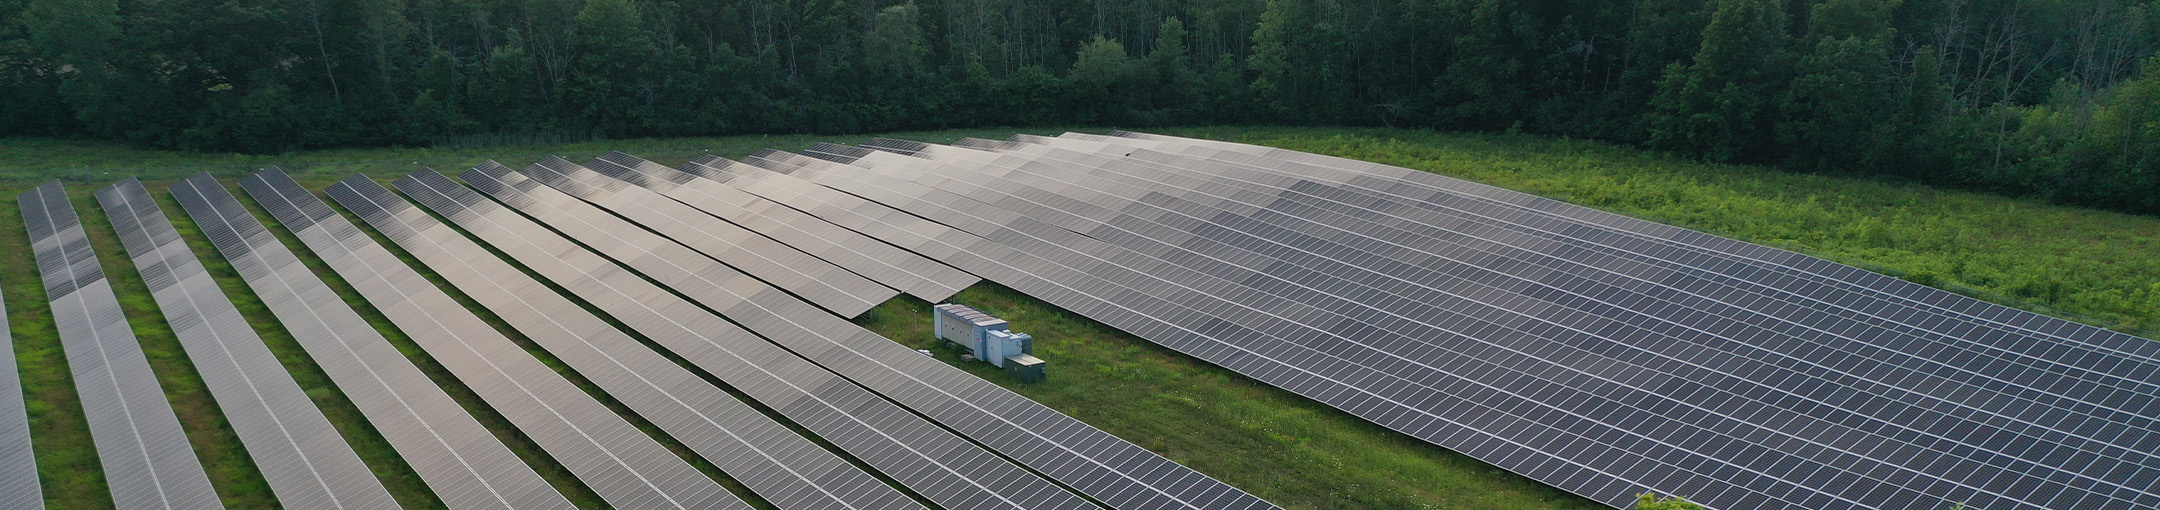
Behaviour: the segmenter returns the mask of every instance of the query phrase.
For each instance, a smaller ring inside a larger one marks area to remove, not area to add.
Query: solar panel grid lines
[[[223,508],[220,501],[130,327],[80,221],[60,182],[54,179],[18,198],[53,316],[109,490],[117,506],[132,508]]]
[[[697,180],[715,183],[757,195],[777,203],[878,239],[934,260],[949,260],[957,245],[932,241],[940,236],[972,237],[972,235],[907,213],[799,179],[789,178],[737,162],[707,156],[686,164],[677,170],[694,176]],[[754,172],[739,176],[717,168],[740,167]],[[766,176],[778,177],[767,181]]]
[[[844,175],[793,167],[789,175],[816,180],[869,199],[954,225],[967,224],[989,229],[980,233],[1014,248],[997,252],[999,256],[1023,259],[1041,255],[1055,259],[1022,264],[1031,272],[1048,273],[1051,280],[1077,283],[1049,286],[1027,274],[1003,274],[968,260],[974,251],[956,254],[963,267],[1049,301],[1175,349],[1308,396],[1386,426],[1508,466],[1535,478],[1564,481],[1574,476],[1593,480],[1571,486],[1597,485],[1623,488],[1588,492],[1607,495],[1606,502],[1618,506],[1633,500],[1627,495],[1646,490],[1648,486],[1619,479],[1614,474],[1579,465],[1530,463],[1534,459],[1525,446],[1480,433],[1474,426],[1507,419],[1516,427],[1546,431],[1550,436],[1590,444],[1597,440],[1509,412],[1517,402],[1473,403],[1434,412],[1405,406],[1404,402],[1429,401],[1437,396],[1417,383],[1358,367],[1326,354],[1321,355],[1266,332],[1216,318],[1219,314],[1190,309],[1187,302],[1161,298],[1164,288],[1134,288],[1119,282],[1140,278],[1136,273],[1074,250],[1099,251],[1102,247],[1083,237],[962,197],[918,198],[891,190],[917,188],[918,192],[943,193],[897,180],[854,181]],[[1489,388],[1469,388],[1477,382],[1457,379],[1452,394],[1477,390],[1486,399],[1518,398]],[[1016,218],[1014,229],[994,225],[977,214]],[[1368,381],[1378,379],[1398,383],[1373,387],[1348,385],[1343,381]],[[1258,345],[1246,346],[1220,342],[1223,337],[1256,339]],[[1175,326],[1156,317],[1200,322],[1190,326]],[[1211,296],[1197,294],[1180,297],[1189,301],[1209,301]],[[1305,360],[1297,366],[1282,363],[1285,358]]]
[[[98,191],[96,195],[156,301],[226,417],[282,505],[298,508],[395,508],[400,506],[290,375],[221,290],[141,183],[131,178]]]
[[[569,501],[514,455],[355,312],[207,172],[173,185],[170,191],[198,226],[306,351],[443,502],[452,509],[514,508],[573,508]],[[246,179],[242,186],[259,189],[270,184],[259,176]],[[278,202],[263,202],[267,210],[289,205]]]
[[[1643,485],[1626,483],[1602,471],[1561,463],[1528,463],[1534,459],[1526,446],[1482,435],[1465,419],[1487,424],[1496,419],[1519,419],[1507,416],[1494,417],[1490,409],[1471,409],[1479,414],[1458,413],[1450,417],[1429,416],[1427,421],[1409,414],[1371,414],[1376,404],[1389,398],[1344,385],[1338,380],[1370,375],[1336,370],[1328,373],[1314,372],[1267,358],[1267,354],[1209,340],[1199,331],[1162,321],[1133,306],[1153,298],[1055,262],[1037,258],[1029,252],[1008,249],[969,234],[926,239],[932,243],[954,243],[949,262],[1037,297],[1188,354],[1252,376],[1264,382],[1302,393],[1335,407],[1356,412],[1380,424],[1484,458],[1499,459],[1498,463],[1535,478],[1559,481],[1570,487],[1598,487],[1586,493],[1616,495],[1605,502],[1615,506],[1632,504],[1632,494],[1649,489]],[[833,200],[852,199],[866,207],[875,203],[802,181],[795,184],[834,193]],[[1039,272],[1078,287],[1070,287],[1028,272]],[[1535,421],[1524,421],[1518,426],[1541,427]],[[1122,292],[1108,297],[1097,295],[1104,292]],[[1219,322],[1204,327],[1220,328]]]
[[[1105,470],[1105,459],[1155,473],[1159,484],[1202,476],[993,385],[935,362],[875,334],[769,290],[742,291],[727,282],[700,281],[701,276],[722,272],[720,267],[695,267],[702,258],[687,253],[661,257],[682,262],[670,267],[639,266],[651,276],[705,302],[711,308],[729,311],[730,316],[799,353],[823,353],[813,359],[963,432],[1065,480],[1075,480],[1103,495],[1134,487],[1129,474]],[[636,230],[631,226],[604,224],[575,229],[564,216],[555,216],[555,227],[621,260],[652,260],[652,253],[622,248],[665,244],[641,239],[597,240],[609,233]],[[1191,489],[1228,507],[1242,507],[1258,502],[1226,486],[1210,481],[1191,485]],[[1133,493],[1110,502],[1157,508],[1178,503],[1144,485]],[[581,204],[568,204],[567,218],[601,218],[606,213],[586,210]],[[1077,457],[1066,454],[1075,442],[1097,446]],[[1017,427],[1017,422],[1035,423],[1058,437]],[[494,177],[518,186],[514,173]],[[1006,409],[1001,415],[985,413],[984,408]],[[471,183],[489,180],[488,176],[469,176]]]
[[[1231,244],[1238,244],[1238,242],[1231,242]]]
[[[1662,283],[1654,283],[1654,285],[1662,285],[1672,287],[1685,287],[1678,290],[1683,297],[1707,292],[1694,287],[1699,287],[1699,285],[1674,283],[1667,281]],[[1712,307],[1721,306],[1728,308],[1733,308],[1718,300],[1708,300],[1700,298],[1692,297],[1690,298]],[[1812,333],[1828,335],[1835,334],[1825,330],[1838,329],[1830,326],[1813,325],[1808,327],[1816,328]],[[1945,348],[1926,347],[1927,351],[1941,350],[1944,351],[1955,351],[1962,350],[1953,345]],[[1899,324],[1893,323],[1889,325],[1894,329],[1901,328],[1918,332],[1925,332]],[[2007,378],[1997,375],[1990,375],[1993,371],[1989,371],[1977,372],[1983,376],[1989,376],[2007,380]],[[1453,230],[1458,232],[1462,231],[1473,230],[1469,228],[1457,225]],[[1535,252],[1525,252],[1534,257],[1541,257],[1545,255]],[[1390,235],[1382,238],[1389,239],[1399,239],[1402,237]],[[1181,165],[1182,168],[1197,168],[1196,166],[1189,164]],[[1730,300],[1735,298],[1728,296],[1718,296],[1722,300]],[[2044,407],[2034,407],[2035,413],[2047,409]],[[1505,244],[1497,245],[1502,248],[1510,248]],[[2028,379],[2030,377],[2020,376],[2020,380]],[[2016,362],[2017,358],[2011,358],[2010,361]],[[1576,276],[1574,274],[1564,275],[1570,277]],[[1776,320],[1789,320],[1785,318],[1779,318]],[[1689,304],[1686,306],[1700,306],[1693,304]],[[1752,313],[1754,312],[1742,310],[1746,313]],[[1924,344],[1911,344],[1916,345],[1926,346]],[[1591,273],[1583,273],[1582,274],[1588,275]],[[1909,351],[1915,348],[1908,348]],[[1520,243],[1524,241],[1514,241]],[[2071,428],[2069,427],[2059,427],[2062,428]],[[1944,357],[1939,354],[1938,357]]]
[[[340,194],[342,204],[456,285],[650,421],[780,508],[841,508],[878,509],[923,508],[913,500],[708,383],[569,301],[386,189],[369,181],[350,188],[358,194]]]
[[[741,290],[728,269],[567,197],[510,197],[511,190],[536,188],[521,176],[493,167],[468,173],[466,179],[572,237],[719,311],[778,343],[1024,463],[1123,508],[1163,508],[1167,506],[1206,504],[1213,508],[1267,508],[1266,503],[1018,395],[919,354],[867,330],[766,289]],[[549,209],[534,202],[558,204]]]
[[[2018,352],[1994,353],[1982,352],[1983,360],[1990,365],[1979,373],[2029,388],[2045,382],[2047,386],[2031,389],[2058,395],[2065,394],[2058,388],[2066,388],[2086,401],[2102,403],[2101,411],[2119,408],[2136,409],[2149,406],[2138,402],[2142,400],[2150,401],[2149,396],[2138,396],[2151,391],[2142,389],[2123,390],[2119,388],[2121,381],[2092,381],[2091,374],[2084,374],[2082,369],[2071,369],[2071,376],[2063,376],[2063,366],[2050,367],[2044,363],[2034,370],[2046,370],[2049,375],[2037,375],[2032,371],[2019,372],[2028,368],[2038,359],[2022,355]],[[1969,359],[1970,354],[1958,354],[1964,352],[1963,343],[1931,348],[1926,344],[1897,342],[1892,345],[1902,345],[1908,353],[1919,355],[1932,355],[1939,359]],[[1838,309],[1817,307],[1817,311],[1825,312],[1802,315],[1792,320],[1804,322],[1828,316],[1858,315],[1851,320],[1866,322],[1878,316],[1892,316],[1874,307],[1856,313],[1852,308]],[[2142,413],[2132,411],[2128,414],[2111,411],[2103,414],[2112,415],[2104,425],[2115,430],[2102,430],[2097,436],[2112,437],[2123,430],[2121,422],[2125,418],[2135,421],[2148,420],[2136,416]],[[2055,418],[2048,407],[2020,405],[2016,407],[2026,420],[2047,419]],[[1939,335],[1943,333],[1922,330],[1893,321],[1888,327],[1899,333],[1912,333],[1926,335]],[[1697,284],[1672,282],[1670,278],[1656,278],[1661,285],[1686,288]],[[2026,342],[2019,348],[2028,349],[2060,349],[2049,345]],[[2055,427],[2066,429],[2078,428],[2077,422],[2073,421]],[[2128,390],[2128,403],[2121,397],[2109,397],[2106,392],[2122,395]],[[2074,420],[2082,420],[2086,413],[2067,413]],[[1724,269],[1708,273],[1714,277],[1723,277]],[[1733,297],[1710,301],[1714,306]],[[2150,386],[2146,383],[2132,381],[2134,386]],[[1759,286],[1742,281],[1742,287]],[[1802,305],[1817,304],[1829,305],[1822,303],[1801,302]],[[1945,326],[1937,326],[1936,330],[1950,330]],[[1703,292],[1695,289],[1688,289],[1692,292]],[[1986,345],[1976,342],[1970,345]]]
[[[295,235],[427,352],[612,506],[640,508],[749,508],[742,501],[562,377],[460,305],[310,193],[296,186],[269,190],[291,206],[271,210]]]
[[[611,152],[589,161],[585,166],[606,176],[648,189],[821,257],[886,285],[931,302],[942,301],[980,280],[972,275],[794,210],[737,189],[697,179],[693,176],[623,153]]]
[[[1720,255],[1706,255],[1700,250],[1665,241],[1653,242],[1603,229],[1592,230],[1574,221],[1560,221],[1549,215],[1532,215],[1521,210],[1503,208],[1498,212],[1488,213],[1496,217],[1523,217],[1511,220],[1527,224],[1541,221],[1558,224],[1572,234],[1626,249],[1617,253],[1623,257],[1659,256],[1673,260],[1672,254],[1693,255],[1696,260],[1678,260],[1685,268],[1710,270],[1712,275],[1730,274],[1734,277],[1767,282],[1806,274],[1762,263],[1742,263]],[[1834,290],[1830,286],[1804,285],[1797,288],[1781,288],[1776,290],[1805,296],[1830,306],[1859,311],[1864,317],[1889,316],[1901,313],[1916,313],[1903,306],[1883,301],[1877,291],[1847,285],[1856,292]],[[1965,339],[2008,351],[2021,352],[2035,360],[2049,360],[2063,357],[2062,353],[2046,351],[2049,345],[2006,340],[1990,321],[1974,321],[1972,332],[1963,335]],[[1449,201],[1471,203],[1452,207],[1495,209],[1490,203],[1482,203],[1448,193]],[[1301,174],[1324,175],[1329,172],[1344,173],[1348,171],[1331,168],[1305,166]],[[2080,377],[2071,377],[2050,382],[2056,386],[2085,386]],[[2090,352],[2087,345],[2079,342],[2070,344],[2070,354]],[[1957,315],[1928,315],[1959,322]],[[1142,158],[1150,157],[1145,150],[1131,155]],[[1398,181],[1391,181],[1396,189],[1409,185]],[[1356,184],[1360,179],[1336,179]],[[2146,414],[2160,411],[2148,405]],[[1364,182],[1375,181],[1369,176],[1362,176]],[[1999,308],[2002,313],[2022,313]],[[1640,247],[1626,246],[1630,243],[1643,243]],[[1386,181],[1376,186],[1388,186]],[[1424,196],[1433,196],[1429,190]]]
[[[2145,360],[2160,360],[2160,345],[2131,336],[1993,304],[1801,254],[1608,213],[1550,199],[1420,171],[1339,158],[1232,143],[1128,133],[1121,134],[1147,140],[1175,140],[1183,147],[1206,147],[1239,156],[1281,161],[1285,158],[1355,169],[1368,178],[1382,178],[1399,186],[1410,185],[1448,190],[1461,195],[1542,215],[1608,228],[1607,233],[1651,240],[1673,249],[1705,252],[1774,268],[1788,275],[1873,291],[1884,297],[1899,298],[1953,315],[2104,348]],[[1135,140],[1068,133],[1062,137],[1129,143]],[[2048,333],[2041,329],[2053,329],[2063,333]]]
[[[11,510],[44,509],[42,490],[40,486],[24,397],[17,368],[12,339],[4,303],[4,299],[0,299],[0,509]]]
[[[882,398],[652,284],[489,199],[430,171],[399,180],[401,189],[418,201],[680,356],[942,506],[960,508],[1093,508],[1089,503],[1046,483]],[[467,172],[474,184],[489,188],[487,176],[477,171]],[[561,204],[583,204],[572,197],[557,195]],[[529,180],[532,189],[554,191]],[[742,282],[763,285],[744,275]]]
[[[1086,203],[1106,203],[1106,200],[1095,199],[1086,197],[1075,197]],[[971,181],[984,182],[984,179],[977,177],[959,177]],[[1068,175],[1070,174],[1060,172],[1059,175]],[[1379,325],[1377,325],[1384,328],[1387,326]],[[965,153],[970,151],[961,151]]]
[[[2076,499],[2056,499],[2056,501],[2071,501],[2072,505]],[[1184,169],[1192,169],[1192,166],[1184,166]],[[2117,493],[2128,493],[2128,491],[2117,491]],[[2011,449],[2011,452],[2015,452],[2015,445],[2013,445],[2013,449]],[[2091,499],[2091,501],[2097,501],[2097,499]],[[1149,175],[1153,175],[1153,173],[1149,173]],[[1980,443],[1977,440],[1976,443]]]
[[[1276,303],[1277,306],[1253,305],[1252,310],[1274,310],[1282,308],[1301,306],[1294,303]],[[1043,217],[1044,214],[1053,214],[1049,212],[1029,209],[1031,210],[1015,210],[1033,218]],[[870,156],[856,161],[857,165],[870,164],[874,164],[871,159],[878,159],[877,156]],[[1402,373],[1405,368],[1398,366],[1394,367],[1384,366],[1376,366],[1376,368],[1395,370],[1390,373]],[[978,196],[975,198],[986,200],[991,200],[985,197]],[[1534,390],[1522,390],[1526,392]],[[1370,365],[1369,360],[1366,364]]]
[[[598,204],[676,239],[697,250],[843,316],[856,317],[888,299],[898,295],[898,291],[802,251],[643,188],[609,178],[560,158],[549,158],[526,169],[533,178],[580,199]]]
[[[2073,505],[2077,502],[2072,499],[2058,499],[2058,501],[2071,501],[2071,506],[2075,506]],[[1002,277],[1002,274],[1000,274],[1000,277]],[[993,278],[996,279],[996,277]],[[2097,501],[2097,499],[2094,500]]]
[[[832,214],[858,215],[877,226],[850,225],[860,232],[931,238],[949,235],[972,235],[910,213],[871,202],[843,192],[745,163],[706,156],[682,165],[678,170],[749,192],[832,221]],[[922,252],[922,246],[907,247],[935,260],[940,258],[935,254]],[[876,236],[889,242],[894,241],[888,236]],[[791,201],[781,200],[775,196],[798,199]]]
[[[775,151],[761,151],[766,155],[747,157],[739,161],[750,166],[786,176],[804,179],[854,195],[866,197],[877,196],[871,200],[882,203],[891,200],[911,200],[915,198],[895,194],[889,190],[870,188],[843,188],[832,184],[831,179],[851,180],[852,170],[846,165],[822,159]],[[966,215],[942,217],[934,220],[957,230],[977,233],[996,231],[1006,224],[1020,219],[1014,214],[1001,208],[972,209]],[[966,203],[975,203],[975,200],[955,195],[945,195]],[[828,169],[841,170],[828,173]],[[737,170],[741,167],[730,167]]]

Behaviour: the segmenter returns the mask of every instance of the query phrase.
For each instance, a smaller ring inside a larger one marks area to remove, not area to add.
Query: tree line
[[[782,132],[842,133],[990,125],[1326,124],[1542,133],[1636,144],[1714,161],[1774,164],[1801,170],[1885,174],[2140,212],[2160,209],[2160,0],[536,0],[0,0],[0,135],[90,136],[161,147],[258,152],[350,145],[481,145],[620,137]]]

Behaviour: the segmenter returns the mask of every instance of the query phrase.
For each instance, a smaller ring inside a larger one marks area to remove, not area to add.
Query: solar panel
[[[54,180],[18,197],[55,321],[112,496],[117,505],[132,508],[223,508],[131,329],[60,181]]]
[[[884,284],[930,302],[942,301],[980,280],[972,275],[754,195],[619,152],[610,152],[584,164],[587,168],[617,180],[643,187],[817,256]]]
[[[453,509],[566,509],[575,507],[515,455],[341,299],[215,179],[205,172],[173,185],[170,191],[198,227],[294,338],[444,504]],[[257,197],[277,197],[269,188],[291,180],[254,177],[243,182]],[[265,209],[289,206],[278,200],[264,202]]]
[[[1966,382],[2016,368],[1979,358],[1928,359],[1928,350],[1965,350],[1919,334],[1946,322],[1913,322],[1910,314],[1847,320],[1835,329],[1779,329],[1779,324],[1832,324],[1830,314],[1765,289],[1791,283],[1715,281],[1694,267],[1659,267],[1567,237],[1540,236],[1479,218],[1424,216],[1368,192],[1347,193],[1286,174],[1233,173],[1219,161],[1165,160],[1126,149],[1089,156],[985,143],[977,146],[1025,153],[1012,157],[900,144],[884,148],[945,162],[934,164],[822,145],[829,159],[883,167],[870,171],[773,153],[768,161],[863,174],[837,179],[814,171],[791,173],[972,228],[988,237],[1064,260],[1065,281],[1094,293],[1170,294],[1195,307],[1154,306],[1167,321],[1256,348],[1274,335],[1353,365],[1331,383],[1276,383],[1328,402],[1333,384],[1382,393],[1419,385],[1448,391],[1390,403],[1330,402],[1385,425],[1409,408],[1444,417],[1471,403],[1518,401],[1547,409],[1511,404],[1445,424],[1472,430],[1390,425],[1617,506],[1645,487],[1743,509],[1776,499],[1809,507],[1903,507],[1921,501],[1985,501],[1993,505],[2150,505],[2152,476],[2133,466],[2149,465],[2149,425],[2123,410],[2144,408],[2133,397],[2071,398],[2044,415],[2095,416],[2087,431],[2021,420],[2054,391],[2014,380]],[[1129,330],[1161,327],[1083,299],[1081,312]],[[2055,367],[2039,367],[2108,388],[2142,383]],[[1311,371],[1336,363],[1323,358],[1291,364]],[[1581,424],[1538,433],[1545,422]],[[1778,355],[1823,368],[1768,361]],[[1994,359],[2031,365],[2033,361],[1996,353]],[[1037,218],[1066,227],[1062,231],[1031,224]],[[1071,245],[1089,255],[1050,253]],[[993,202],[1010,210],[974,213]],[[1265,381],[1271,369],[1244,369]],[[1201,357],[1216,345],[1188,346]],[[1075,275],[1107,275],[1110,285]],[[1067,288],[1041,291],[1065,300]],[[1503,446],[1464,431],[1513,442]],[[1896,338],[1870,329],[1902,329]],[[1476,376],[1451,382],[1454,371]],[[1994,413],[1983,422],[1963,416]],[[1994,402],[2015,407],[1996,414]]]
[[[395,501],[247,323],[199,261],[140,182],[131,178],[100,190],[96,195],[117,233],[190,360],[281,504],[297,508],[385,508],[398,506]]]
[[[847,321],[821,313],[799,301],[775,297],[773,290],[738,284],[747,280],[711,261],[594,208],[541,188],[522,176],[496,165],[466,173],[466,181],[578,240],[744,325],[777,343],[1015,459],[1119,508],[1207,507],[1212,508],[1250,508],[1271,507],[1260,500],[1002,388],[931,359]]]
[[[855,384],[682,299],[475,192],[429,170],[400,179],[395,185],[420,203],[717,378],[803,426],[937,504],[950,508],[1092,508],[1091,504],[1031,474]],[[525,193],[546,193],[557,206],[583,203],[526,179],[518,193],[502,195],[521,207],[535,201]],[[732,281],[736,288],[762,288],[762,299],[796,299],[737,272]],[[476,172],[467,174],[472,184],[501,192],[507,187]],[[486,167],[508,174],[499,164]]]
[[[621,181],[610,179],[560,158],[550,158],[528,168],[533,178],[557,189],[630,218],[710,256],[845,317],[856,317],[899,293],[898,292],[831,263],[741,227],[713,217],[687,205]]]
[[[0,341],[0,508],[13,509],[42,509],[44,505],[33,452],[23,393],[20,385],[4,301],[0,299],[0,338],[7,341]]]
[[[364,297],[455,376],[612,506],[643,508],[749,508],[748,505],[512,342],[405,264],[346,219],[280,173],[263,172],[252,178],[255,182],[283,181],[249,189],[269,211]]]
[[[333,188],[333,198],[473,298],[627,406],[780,508],[894,509],[923,507],[891,487],[793,432],[591,314],[374,182],[359,178]]]

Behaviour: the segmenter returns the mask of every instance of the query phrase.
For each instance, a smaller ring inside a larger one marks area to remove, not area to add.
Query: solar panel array
[[[42,509],[44,505],[36,467],[24,397],[18,377],[11,332],[4,304],[4,299],[0,299],[0,509],[16,510]]]
[[[197,226],[316,363],[444,503],[452,509],[566,509],[574,507],[413,364],[322,281],[215,179],[205,172],[173,185],[170,191]],[[248,179],[242,186],[262,188],[273,184],[265,179]],[[257,196],[278,196],[267,191]]]
[[[826,451],[586,311],[373,181],[359,178],[331,188],[333,198],[460,289],[630,408],[780,508],[799,509],[822,508],[885,509],[922,508],[919,504],[832,453]]]
[[[798,424],[939,505],[949,508],[1093,508],[1092,504],[1029,473],[857,385],[678,297],[481,195],[429,170],[397,180],[395,185],[413,199],[701,369]],[[506,185],[478,178],[479,173],[468,173],[474,185],[501,192]],[[764,287],[757,280],[736,273],[735,286]],[[514,194],[502,195],[514,205],[530,205],[533,199]],[[554,193],[555,204],[582,204],[570,196]],[[766,286],[767,299],[795,299]],[[526,179],[526,191],[553,190]]]
[[[747,504],[541,362],[428,281],[332,209],[279,172],[266,171],[250,179],[272,185],[246,188],[284,225],[432,357],[612,506],[639,508],[750,508]]]
[[[649,190],[610,179],[561,158],[549,158],[529,167],[532,177],[573,196],[601,205],[684,243],[712,257],[843,316],[856,317],[892,297],[899,292],[819,258],[736,225],[715,218],[685,204],[667,198]]]
[[[902,292],[938,302],[983,278],[1371,421],[1620,508],[1644,492],[1686,495],[1713,508],[2160,508],[2160,343],[1994,305],[1818,259],[1403,168],[1241,144],[1123,132],[930,144],[877,138],[857,147],[821,143],[802,154],[765,150],[736,162],[708,156],[674,169],[616,152],[579,165],[553,157],[520,172],[492,163],[461,175],[469,187],[425,170],[395,184],[446,223],[364,176],[333,185],[327,193],[430,269],[643,419],[779,508],[1273,508],[1266,502],[846,321]],[[445,368],[614,507],[750,507],[486,323],[280,171],[246,178],[243,188]],[[419,371],[207,174],[172,187],[183,208],[340,388],[451,508],[569,508],[569,503]],[[157,301],[242,441],[286,506],[396,506],[226,298],[140,183],[129,179],[97,194]],[[219,503],[128,326],[63,190],[54,181],[19,200],[114,498],[123,506],[216,507]],[[0,402],[0,507],[40,505],[21,402]]]
[[[139,181],[130,178],[96,192],[97,198],[156,302],[219,407],[281,503],[295,508],[394,508],[399,506],[235,308]]]
[[[1772,253],[1494,191],[1469,187],[1421,172],[1222,143],[1082,137],[967,143],[984,151],[880,140],[864,148],[822,145],[809,157],[768,151],[736,164],[707,157],[701,167],[787,193],[764,196],[806,210],[831,210],[847,198],[803,189],[812,183],[933,220],[969,234],[902,235],[890,240],[1122,329],[1400,430],[1618,507],[1644,491],[1683,494],[1720,508],[1929,508],[1964,501],[1978,508],[2152,508],[2156,506],[2154,346],[2014,310],[1957,301],[1792,256],[1766,265]],[[886,215],[863,203],[849,203],[843,221]]]
[[[58,180],[46,183],[18,198],[57,328],[109,489],[117,506],[128,508],[223,508],[220,501],[130,327],[78,217]]]
[[[497,165],[465,173],[464,180],[560,231],[748,327],[752,331],[1037,470],[1118,508],[1265,508],[1265,502],[1011,392],[915,352],[859,326],[817,310],[662,238]]]
[[[948,266],[754,195],[620,152],[610,152],[585,163],[586,167],[610,178],[643,187],[810,253],[891,287],[931,302],[940,302],[979,281],[976,277]]]

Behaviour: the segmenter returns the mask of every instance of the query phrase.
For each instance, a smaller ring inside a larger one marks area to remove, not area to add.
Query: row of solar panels
[[[967,141],[954,148],[880,139],[860,147],[821,145],[802,155],[766,151],[737,162],[708,158],[689,165],[707,177],[940,260],[1164,345],[1617,507],[1644,491],[1686,495],[1717,508],[1946,508],[1960,501],[1976,508],[2160,508],[2159,344],[1943,293],[1828,262],[1399,168],[1245,145],[1122,133]]]
[[[554,158],[519,172],[491,163],[463,174],[464,185],[428,170],[396,181],[402,196],[361,176],[338,183],[326,193],[388,240],[588,382],[768,502],[785,508],[1273,508],[1266,502],[845,321],[902,291],[939,301],[977,281],[976,276],[711,179],[612,153],[582,166]],[[628,508],[748,508],[747,504],[480,318],[310,192],[274,169],[242,180],[240,187],[352,288],[476,395],[609,504]],[[216,180],[203,174],[172,186],[175,200],[314,360],[444,503],[454,508],[564,508],[571,504],[495,438],[342,300]],[[398,506],[239,315],[141,184],[129,179],[97,194],[176,335],[280,501],[291,507],[377,508]],[[20,200],[114,499],[122,507],[206,508],[220,505],[103,276],[65,193],[55,181]],[[28,486],[0,497],[0,507],[37,506],[35,467],[26,456],[0,466],[0,487]],[[734,395],[730,389],[831,445],[828,450]]]

